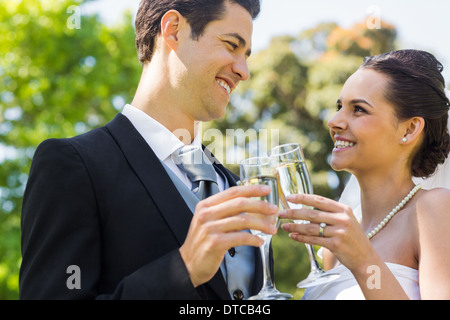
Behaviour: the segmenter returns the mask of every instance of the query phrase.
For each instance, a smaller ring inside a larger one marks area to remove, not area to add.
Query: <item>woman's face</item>
[[[399,158],[399,152],[401,151],[400,142],[403,136],[399,129],[398,120],[394,112],[394,108],[384,97],[385,89],[389,82],[387,76],[370,69],[359,69],[346,82],[337,101],[337,112],[329,122],[330,134],[335,146],[332,153],[331,166],[336,170],[345,170],[354,174],[368,170],[372,173],[376,173],[393,165]]]

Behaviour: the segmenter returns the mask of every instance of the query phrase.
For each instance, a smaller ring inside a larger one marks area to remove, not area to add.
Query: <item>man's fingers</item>
[[[264,244],[264,240],[258,236],[254,235],[249,232],[234,232],[230,233],[224,234],[223,238],[224,242],[228,244],[232,247],[236,247],[244,245],[247,246],[259,247],[263,245]]]
[[[267,196],[270,192],[270,187],[265,185],[254,185],[250,186],[237,186],[229,188],[227,190],[218,193],[202,201],[206,206],[213,206],[230,200],[235,198],[244,197],[250,198],[251,197],[262,197]]]
[[[248,230],[256,230],[260,231],[264,233],[274,235],[277,231],[277,224],[278,216],[269,216],[256,213],[246,213],[226,218],[217,222],[220,232],[228,233],[232,232]]]
[[[273,215],[277,214],[279,210],[277,205],[268,203],[262,199],[269,194],[270,190],[260,187],[267,187],[265,186],[246,186],[244,187],[234,187],[232,191],[228,192],[230,189],[210,197],[198,203],[195,215],[200,215],[199,219],[206,220],[218,220],[248,212],[254,212],[266,215]]]
[[[248,198],[237,198],[227,201],[229,202],[218,204],[211,209],[218,212],[214,215],[218,219],[222,219],[231,216],[233,216],[248,212],[258,213],[264,215],[274,215],[278,214],[279,210],[278,206],[261,200]]]

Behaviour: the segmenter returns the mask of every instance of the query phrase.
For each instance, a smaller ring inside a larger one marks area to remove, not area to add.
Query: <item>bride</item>
[[[443,67],[431,54],[416,50],[400,50],[377,56],[366,58],[362,65],[346,82],[337,103],[337,112],[329,122],[330,134],[335,144],[331,159],[331,166],[336,170],[345,170],[353,174],[360,188],[355,193],[360,195],[360,208],[353,211],[351,206],[315,195],[294,195],[289,197],[289,201],[310,206],[316,209],[285,210],[280,216],[291,220],[309,220],[310,224],[285,223],[283,227],[293,240],[323,246],[323,261],[325,269],[340,273],[341,277],[333,282],[307,289],[303,299],[450,299],[450,190],[444,188],[424,189],[417,179],[432,176],[438,166],[444,163],[450,151],[450,138],[447,126],[450,103],[445,94],[445,82],[441,74]]]

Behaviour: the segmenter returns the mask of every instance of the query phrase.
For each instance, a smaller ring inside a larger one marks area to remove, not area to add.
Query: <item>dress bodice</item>
[[[351,272],[343,265],[339,265],[328,272],[341,274],[339,278],[331,282],[306,289],[305,293],[302,299],[307,300],[363,300],[364,296],[356,280]],[[418,275],[418,270],[402,265],[391,263],[385,263],[398,281],[411,300],[420,300],[420,295]]]

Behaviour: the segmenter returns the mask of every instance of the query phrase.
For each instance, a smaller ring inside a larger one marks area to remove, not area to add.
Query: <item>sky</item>
[[[272,37],[280,35],[297,35],[303,30],[314,27],[322,22],[336,22],[342,27],[347,28],[358,22],[362,22],[367,17],[379,18],[395,26],[398,32],[399,48],[410,48],[426,50],[434,54],[444,66],[444,76],[448,86],[450,82],[450,25],[449,21],[450,11],[450,0],[340,0],[262,0],[262,7],[261,14],[254,23],[253,44],[253,53],[267,47]],[[130,9],[134,16],[137,11],[140,0],[97,0],[82,6],[82,13],[98,12],[105,23],[111,24],[120,19],[124,10]]]

